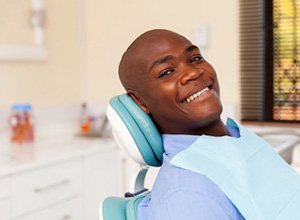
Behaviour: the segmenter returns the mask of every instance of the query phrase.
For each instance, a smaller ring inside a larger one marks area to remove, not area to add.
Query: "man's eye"
[[[190,63],[197,62],[198,61],[202,61],[204,58],[200,55],[196,55],[198,56],[194,56],[190,59]]]
[[[170,75],[173,71],[174,73],[174,69],[168,69],[163,71],[159,74],[159,78],[160,78]]]

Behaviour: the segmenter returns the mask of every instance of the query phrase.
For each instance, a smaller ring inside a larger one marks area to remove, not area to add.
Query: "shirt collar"
[[[196,139],[200,136],[196,135],[176,134],[162,134],[162,137],[164,149],[166,155],[171,158],[181,151],[187,148],[196,141]],[[226,126],[232,137],[236,137],[236,138],[240,137],[240,134],[239,129],[235,122],[231,119],[228,119],[226,125]]]

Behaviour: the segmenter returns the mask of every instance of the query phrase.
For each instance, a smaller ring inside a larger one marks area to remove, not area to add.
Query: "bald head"
[[[215,123],[223,129],[222,123],[220,119],[220,115],[222,111],[222,106],[219,97],[219,86],[215,70],[202,56],[198,47],[194,45],[184,37],[176,33],[166,30],[151,30],[138,37],[128,48],[123,56],[119,66],[119,73],[120,79],[126,90],[129,95],[137,105],[152,118],[161,133],[192,134],[212,134],[215,129]]]
[[[149,66],[149,62],[148,58],[150,54],[156,53],[157,50],[163,49],[164,45],[173,39],[181,39],[185,41],[189,42],[186,38],[174,32],[168,30],[158,29],[154,29],[156,30],[151,30],[144,33],[134,40],[132,44],[128,48],[123,55],[119,65],[119,77],[124,87],[127,91],[134,91],[138,90],[140,86],[144,86],[143,82],[146,80],[145,74],[147,74]]]

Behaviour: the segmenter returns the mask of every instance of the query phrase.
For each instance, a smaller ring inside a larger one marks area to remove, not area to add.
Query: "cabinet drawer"
[[[8,178],[0,178],[0,200],[4,198],[9,196],[9,185]]]
[[[50,207],[44,210],[28,216],[22,218],[17,220],[82,220],[82,203],[81,199],[77,198],[61,204],[56,205],[52,207]]]
[[[21,173],[12,176],[11,183],[12,187],[11,189],[12,211],[12,216],[17,216],[33,210],[47,206],[80,193],[81,187],[81,167],[80,160],[73,160],[62,163],[39,168],[34,170]]]
[[[8,199],[6,200],[0,200],[0,219],[3,220],[9,220],[10,218],[10,204]]]

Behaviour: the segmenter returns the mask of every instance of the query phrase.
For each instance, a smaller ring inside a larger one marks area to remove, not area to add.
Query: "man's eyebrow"
[[[192,50],[197,50],[195,49],[199,50],[200,49],[196,46],[194,45],[190,45],[192,46],[187,47],[184,52],[188,53],[194,51]]]
[[[175,57],[171,55],[167,55],[167,56],[161,58],[154,61],[151,65],[149,69],[151,70],[154,66],[159,65],[168,61],[175,58]]]
[[[171,55],[167,55],[167,56],[161,58],[154,61],[151,65],[149,69],[151,70],[154,66],[159,65],[168,61],[175,58],[175,57]],[[199,48],[197,46],[193,45],[192,45],[188,47],[184,50],[185,53],[189,53],[193,51],[194,50],[199,50]]]

